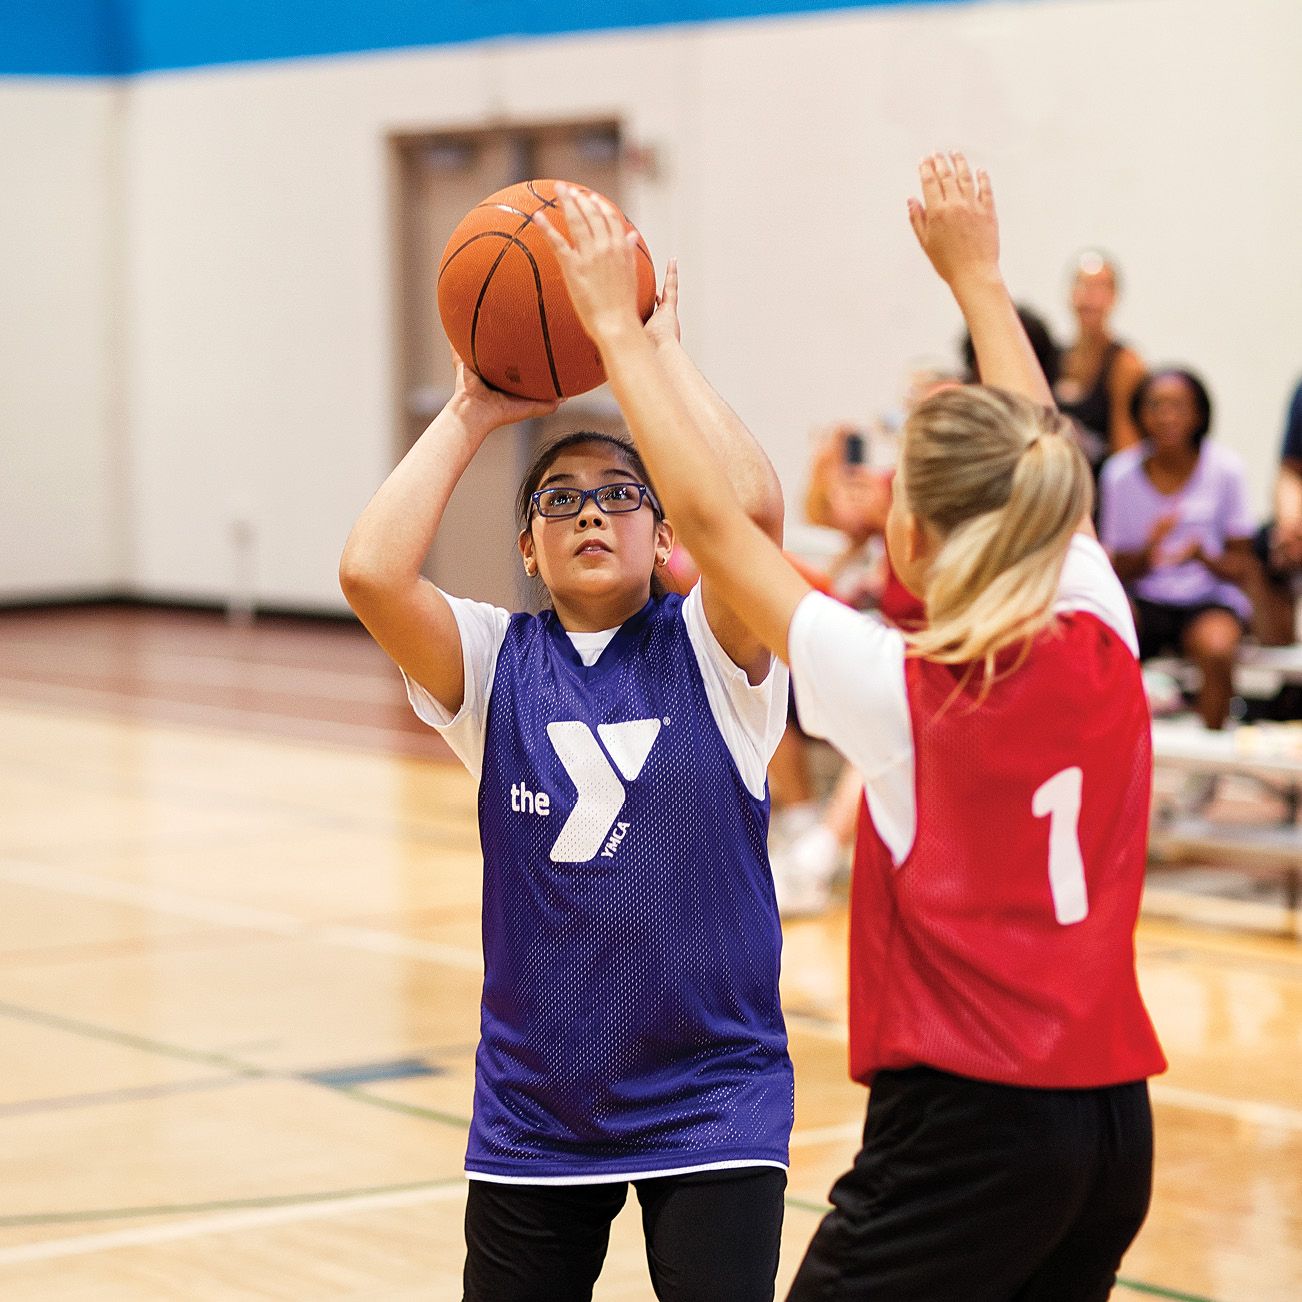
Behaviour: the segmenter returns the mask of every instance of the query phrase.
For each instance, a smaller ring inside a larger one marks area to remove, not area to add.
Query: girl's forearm
[[[1246,548],[1237,548],[1231,545],[1219,556],[1201,556],[1202,562],[1215,577],[1238,585],[1244,583],[1249,577],[1252,559]]]
[[[609,382],[679,537],[717,590],[723,601],[745,621],[757,638],[783,658],[788,659],[787,633],[793,611],[810,586],[784,562],[778,546],[745,512],[734,491],[723,461],[701,432],[650,343],[635,318],[625,327],[596,333]]]
[[[704,543],[710,517],[722,512],[744,513],[723,460],[694,420],[651,341],[647,338],[634,318],[604,332],[598,342],[609,383],[676,530],[687,549],[695,555]]]
[[[950,286],[971,335],[981,383],[1016,393],[1042,405],[1054,406],[1054,398],[1003,280],[996,271],[989,270],[953,281]]]
[[[1110,558],[1118,578],[1123,582],[1128,582],[1141,577],[1152,569],[1152,548],[1146,548],[1141,550],[1110,552]]]

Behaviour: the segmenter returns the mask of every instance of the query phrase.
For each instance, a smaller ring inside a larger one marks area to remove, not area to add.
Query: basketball
[[[438,310],[449,341],[465,363],[494,388],[522,397],[544,400],[576,396],[604,383],[605,375],[598,351],[587,335],[573,309],[558,262],[543,230],[529,219],[540,210],[563,236],[569,231],[555,193],[556,181],[542,179],[517,184],[492,194],[471,210],[454,231],[441,256],[438,279]],[[639,234],[637,243],[638,309],[643,321],[652,314],[656,295],[655,271],[647,246]]]

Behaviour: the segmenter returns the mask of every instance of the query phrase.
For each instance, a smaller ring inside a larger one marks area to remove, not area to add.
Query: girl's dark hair
[[[606,444],[615,449],[627,462],[639,481],[651,490],[649,503],[658,522],[664,515],[644,463],[632,442],[619,436],[595,431],[576,431],[553,440],[541,449],[523,477],[516,500],[517,519],[522,530],[528,530],[532,513],[532,495],[538,488],[551,466],[560,455],[574,447],[595,443]]]
[[[632,442],[626,438],[596,431],[576,431],[553,440],[541,449],[522,479],[516,501],[516,512],[520,530],[529,530],[533,507],[532,495],[538,488],[552,465],[560,455],[572,448],[595,443],[610,445],[628,463],[633,474],[650,489],[648,503],[657,521],[664,520],[664,515],[646,467]],[[650,592],[653,597],[661,597],[667,592],[658,572],[654,568],[650,578]],[[536,579],[539,590],[543,589],[542,579]]]
[[[1202,380],[1195,374],[1183,368],[1169,367],[1147,373],[1132,395],[1130,406],[1131,417],[1141,434],[1147,437],[1141,417],[1142,408],[1154,384],[1160,380],[1168,378],[1178,378],[1184,382],[1193,396],[1197,417],[1192,436],[1194,448],[1200,447],[1210,430],[1212,419],[1212,404],[1208,390]]]
[[[1044,319],[1037,312],[1019,303],[1015,309],[1050,388],[1054,387],[1059,379],[1061,364],[1061,351]],[[974,344],[969,332],[963,336],[960,347],[966,370],[966,380],[970,383],[979,382]]]

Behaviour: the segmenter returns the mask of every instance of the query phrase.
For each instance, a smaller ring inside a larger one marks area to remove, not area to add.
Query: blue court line
[[[352,1087],[377,1081],[406,1079],[442,1075],[445,1069],[430,1064],[423,1059],[409,1057],[401,1059],[377,1063],[360,1064],[317,1071],[296,1073],[301,1079],[332,1088]]]
[[[202,1051],[134,1035],[56,1015],[0,1002],[0,1016],[53,1027],[87,1038],[98,1039],[166,1056],[227,1066],[238,1079],[295,1079],[314,1084],[375,1107],[467,1130],[470,1119],[375,1095],[352,1086],[331,1084],[300,1073],[280,1073],[224,1055]],[[15,1217],[0,1217],[0,1228],[210,1211],[277,1206],[331,1200],[360,1194],[404,1191],[455,1184],[456,1179],[351,1191],[145,1208],[103,1209],[64,1213],[38,1213]],[[1118,1282],[1133,1290],[1178,1302],[1216,1302],[1210,1298],[1119,1277]],[[821,1215],[830,1207],[789,1196],[784,1199],[787,1206]]]
[[[239,1078],[292,1079],[315,1084],[368,1105],[464,1130],[469,1128],[469,1119],[368,1093],[353,1086],[328,1083],[309,1074],[276,1072],[223,1055],[196,1050],[1,1002],[0,1016],[55,1027],[73,1034],[120,1044],[165,1056],[225,1065]],[[0,1228],[6,1228],[211,1211],[278,1206],[333,1200],[360,1194],[392,1192],[447,1186],[457,1183],[456,1179],[369,1189],[196,1204],[185,1204],[140,1208],[97,1209],[63,1213],[37,1213],[21,1216],[0,1217]],[[1119,1281],[1131,1289],[1175,1302],[1215,1302],[1210,1298],[1119,1277]],[[784,1199],[787,1206],[821,1215],[829,1209],[827,1204],[817,1204],[790,1196]]]
[[[462,1129],[469,1129],[469,1118],[382,1097],[353,1086],[340,1086],[314,1081],[300,1073],[279,1071],[248,1063],[224,1054],[203,1051],[131,1034],[53,1014],[0,1002],[0,1015],[17,1020],[58,1029],[82,1038],[95,1039],[166,1057],[224,1067],[237,1078],[277,1080],[294,1079],[321,1087],[371,1106]]]

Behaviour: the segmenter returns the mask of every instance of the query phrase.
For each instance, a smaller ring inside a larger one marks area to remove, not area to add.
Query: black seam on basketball
[[[499,230],[489,230],[478,232],[466,240],[444,259],[438,274],[438,281],[441,281],[443,275],[454,259],[463,251],[478,240],[492,236],[496,236],[506,240],[514,238],[512,232]]]
[[[541,204],[531,215],[515,209],[523,220],[511,238],[529,260],[535,284],[540,327],[550,374],[555,394],[558,399],[563,396],[555,363],[541,282],[541,277],[535,257],[524,243],[515,238],[529,226],[535,214],[546,208],[556,208],[556,199],[548,200],[538,193],[531,181],[526,183],[526,188]],[[499,257],[492,270],[501,262]],[[477,305],[475,319],[477,325],[478,309]],[[498,205],[504,208],[508,205]]]
[[[478,240],[494,236],[505,240],[503,246],[482,281],[472,317],[470,337],[471,368],[478,374],[480,370],[477,352],[477,332],[482,305],[492,278],[512,245],[518,247],[528,260],[534,280],[540,327],[551,380],[557,399],[563,397],[555,362],[540,273],[534,254],[518,237],[527,227],[538,212],[558,206],[555,198],[548,199],[537,192],[530,181],[526,188],[539,201],[540,207],[529,214],[504,203],[480,203],[476,208],[493,208],[520,216],[521,223],[514,232],[495,230],[478,232],[466,240],[444,259],[436,283],[440,283],[444,273],[459,254]],[[646,258],[654,274],[654,264],[640,241],[636,248]]]
[[[480,369],[477,354],[477,333],[481,307],[491,280],[512,244],[517,242],[514,237],[503,232],[492,232],[505,238],[505,243],[486,274],[481,285],[472,317],[470,341],[471,341],[471,359],[472,369],[479,375]]]
[[[532,195],[540,201],[541,207],[535,210],[535,214],[546,208],[555,208],[559,205],[555,198],[547,199],[537,192],[532,181],[526,183],[526,187]],[[645,258],[653,274],[653,281],[655,273],[655,264],[649,253],[640,240],[635,247],[640,254]],[[631,227],[626,215],[616,205],[616,210],[624,221]],[[512,211],[518,211],[522,217],[526,216],[520,210],[508,209]],[[526,220],[532,220],[532,214]]]
[[[560,400],[563,396],[555,364],[541,283],[541,276],[534,255],[523,242],[513,239],[512,243],[516,244],[529,260],[535,283],[541,330],[549,369],[556,397]]]
[[[534,183],[531,181],[527,183],[527,188],[534,197],[539,200],[541,207],[535,210],[535,213],[541,211],[545,208],[555,208],[559,205],[555,196],[549,199],[538,193],[534,187]]]
[[[534,196],[539,199],[541,206],[529,215],[521,209],[499,202],[477,204],[474,209],[491,208],[519,216],[523,221],[513,234],[519,234],[537,213],[549,208],[558,208],[556,199],[547,199],[534,190],[532,183],[527,183],[527,187]],[[468,240],[447,256],[440,269],[438,279],[441,280],[443,272],[459,252],[482,236],[488,234],[499,234],[510,239],[513,233],[502,231],[479,232]],[[654,262],[645,246],[639,241],[635,246],[638,253],[645,258],[654,276],[655,270]]]
[[[503,247],[482,282],[471,323],[471,367],[478,375],[480,371],[477,354],[477,331],[481,307],[492,277],[510,247],[519,247],[529,261],[534,280],[542,334],[548,365],[556,397],[563,398],[554,359],[541,284],[541,277],[534,255],[523,242],[510,232],[498,231],[478,232],[459,247],[444,264],[445,268],[457,254],[469,245],[481,239],[494,236],[504,239]]]
[[[473,211],[485,208],[490,208],[505,212],[511,213],[521,218],[523,223],[527,223],[537,213],[549,208],[558,208],[558,201],[554,198],[548,199],[538,193],[533,187],[532,183],[525,183],[532,195],[539,200],[540,206],[531,213],[527,213],[522,209],[500,201],[490,202],[486,201],[476,205]]]

